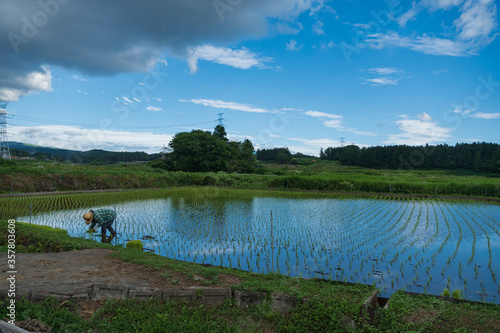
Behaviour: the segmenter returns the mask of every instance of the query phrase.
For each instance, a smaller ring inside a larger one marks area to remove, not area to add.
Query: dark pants
[[[112,226],[114,220],[107,222],[101,226],[102,237],[106,237],[106,230],[109,230],[112,235],[115,235],[116,233]]]

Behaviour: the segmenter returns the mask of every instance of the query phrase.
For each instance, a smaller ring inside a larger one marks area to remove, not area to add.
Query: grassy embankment
[[[451,303],[445,300],[425,295],[413,296],[400,292],[392,296],[389,309],[381,312],[376,322],[370,325],[360,313],[361,302],[371,293],[372,286],[352,285],[328,281],[299,279],[270,274],[262,275],[225,268],[204,266],[170,259],[151,254],[67,236],[64,232],[45,227],[17,224],[16,229],[17,243],[24,252],[75,250],[86,248],[113,248],[115,257],[144,265],[145,271],[165,278],[167,284],[171,272],[183,274],[188,279],[202,275],[208,285],[217,286],[219,274],[231,274],[242,280],[241,284],[234,286],[235,290],[257,291],[286,293],[297,297],[297,306],[288,314],[273,312],[268,303],[247,308],[238,308],[231,300],[220,306],[208,306],[201,303],[188,304],[168,302],[154,299],[140,301],[136,300],[107,301],[100,303],[91,316],[82,315],[81,309],[85,304],[68,301],[62,302],[47,300],[41,303],[18,302],[16,310],[17,320],[23,320],[29,317],[43,321],[53,328],[54,332],[254,332],[343,332],[343,316],[350,316],[359,326],[352,331],[367,332],[400,332],[404,331],[427,332],[455,332],[460,331],[495,332],[500,322],[500,307],[491,304],[465,303]],[[5,236],[7,225],[5,219],[0,224],[0,232]],[[0,306],[0,316],[6,316],[6,306]],[[0,246],[1,251],[6,252],[6,246]],[[5,244],[6,236],[1,238]]]
[[[346,167],[335,162],[317,161],[310,165],[295,165],[261,164],[263,174],[192,173],[178,172],[169,172],[159,169],[155,169],[143,164],[125,164],[102,166],[97,166],[51,162],[21,161],[12,166],[0,166],[0,193],[85,190],[159,188],[176,186],[212,186],[236,188],[308,190],[317,191],[332,191],[384,193],[416,195],[431,195],[490,197],[500,198],[500,177],[495,178],[488,175],[456,170],[376,170],[357,167]]]

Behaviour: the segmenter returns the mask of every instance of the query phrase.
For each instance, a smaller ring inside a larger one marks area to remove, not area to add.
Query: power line
[[[61,125],[68,125],[82,127],[98,128],[102,125],[95,124],[91,124],[72,122],[60,121],[44,119],[39,118],[22,116],[18,115],[9,115],[9,118],[21,120],[38,123],[44,124]],[[185,127],[201,125],[209,124],[213,123],[210,121],[205,122],[186,124],[172,125],[148,126],[126,126],[128,125],[119,126],[119,128],[131,128],[129,129],[135,128],[150,129],[159,128],[157,129],[166,128]]]

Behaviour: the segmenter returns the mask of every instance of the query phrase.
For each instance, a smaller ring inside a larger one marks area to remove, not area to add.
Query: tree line
[[[383,146],[360,148],[355,145],[351,145],[344,147],[330,147],[320,151],[320,159],[324,160],[337,161],[344,165],[360,166],[364,167],[373,168],[406,169],[460,169],[469,170],[477,172],[491,172],[500,173],[500,145],[493,143],[458,143],[452,146],[446,144],[431,146],[427,145],[423,146],[409,146],[405,145]]]
[[[145,152],[116,152],[101,150],[97,149],[83,152],[70,150],[62,150],[46,148],[40,148],[36,147],[31,149],[31,152],[19,149],[10,149],[11,155],[19,157],[33,157],[40,160],[50,160],[62,162],[65,161],[76,163],[105,164],[112,164],[122,162],[152,161],[159,158],[161,154],[149,154]]]

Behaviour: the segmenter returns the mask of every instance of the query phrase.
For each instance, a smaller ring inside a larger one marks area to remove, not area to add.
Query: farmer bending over
[[[88,226],[91,223],[89,231],[94,229],[95,226],[101,227],[102,235],[102,241],[105,242],[106,240],[106,230],[109,230],[111,235],[110,234],[109,243],[116,235],[116,231],[111,227],[116,217],[116,212],[112,210],[108,209],[100,209],[96,210],[91,210],[83,215],[83,218]]]

